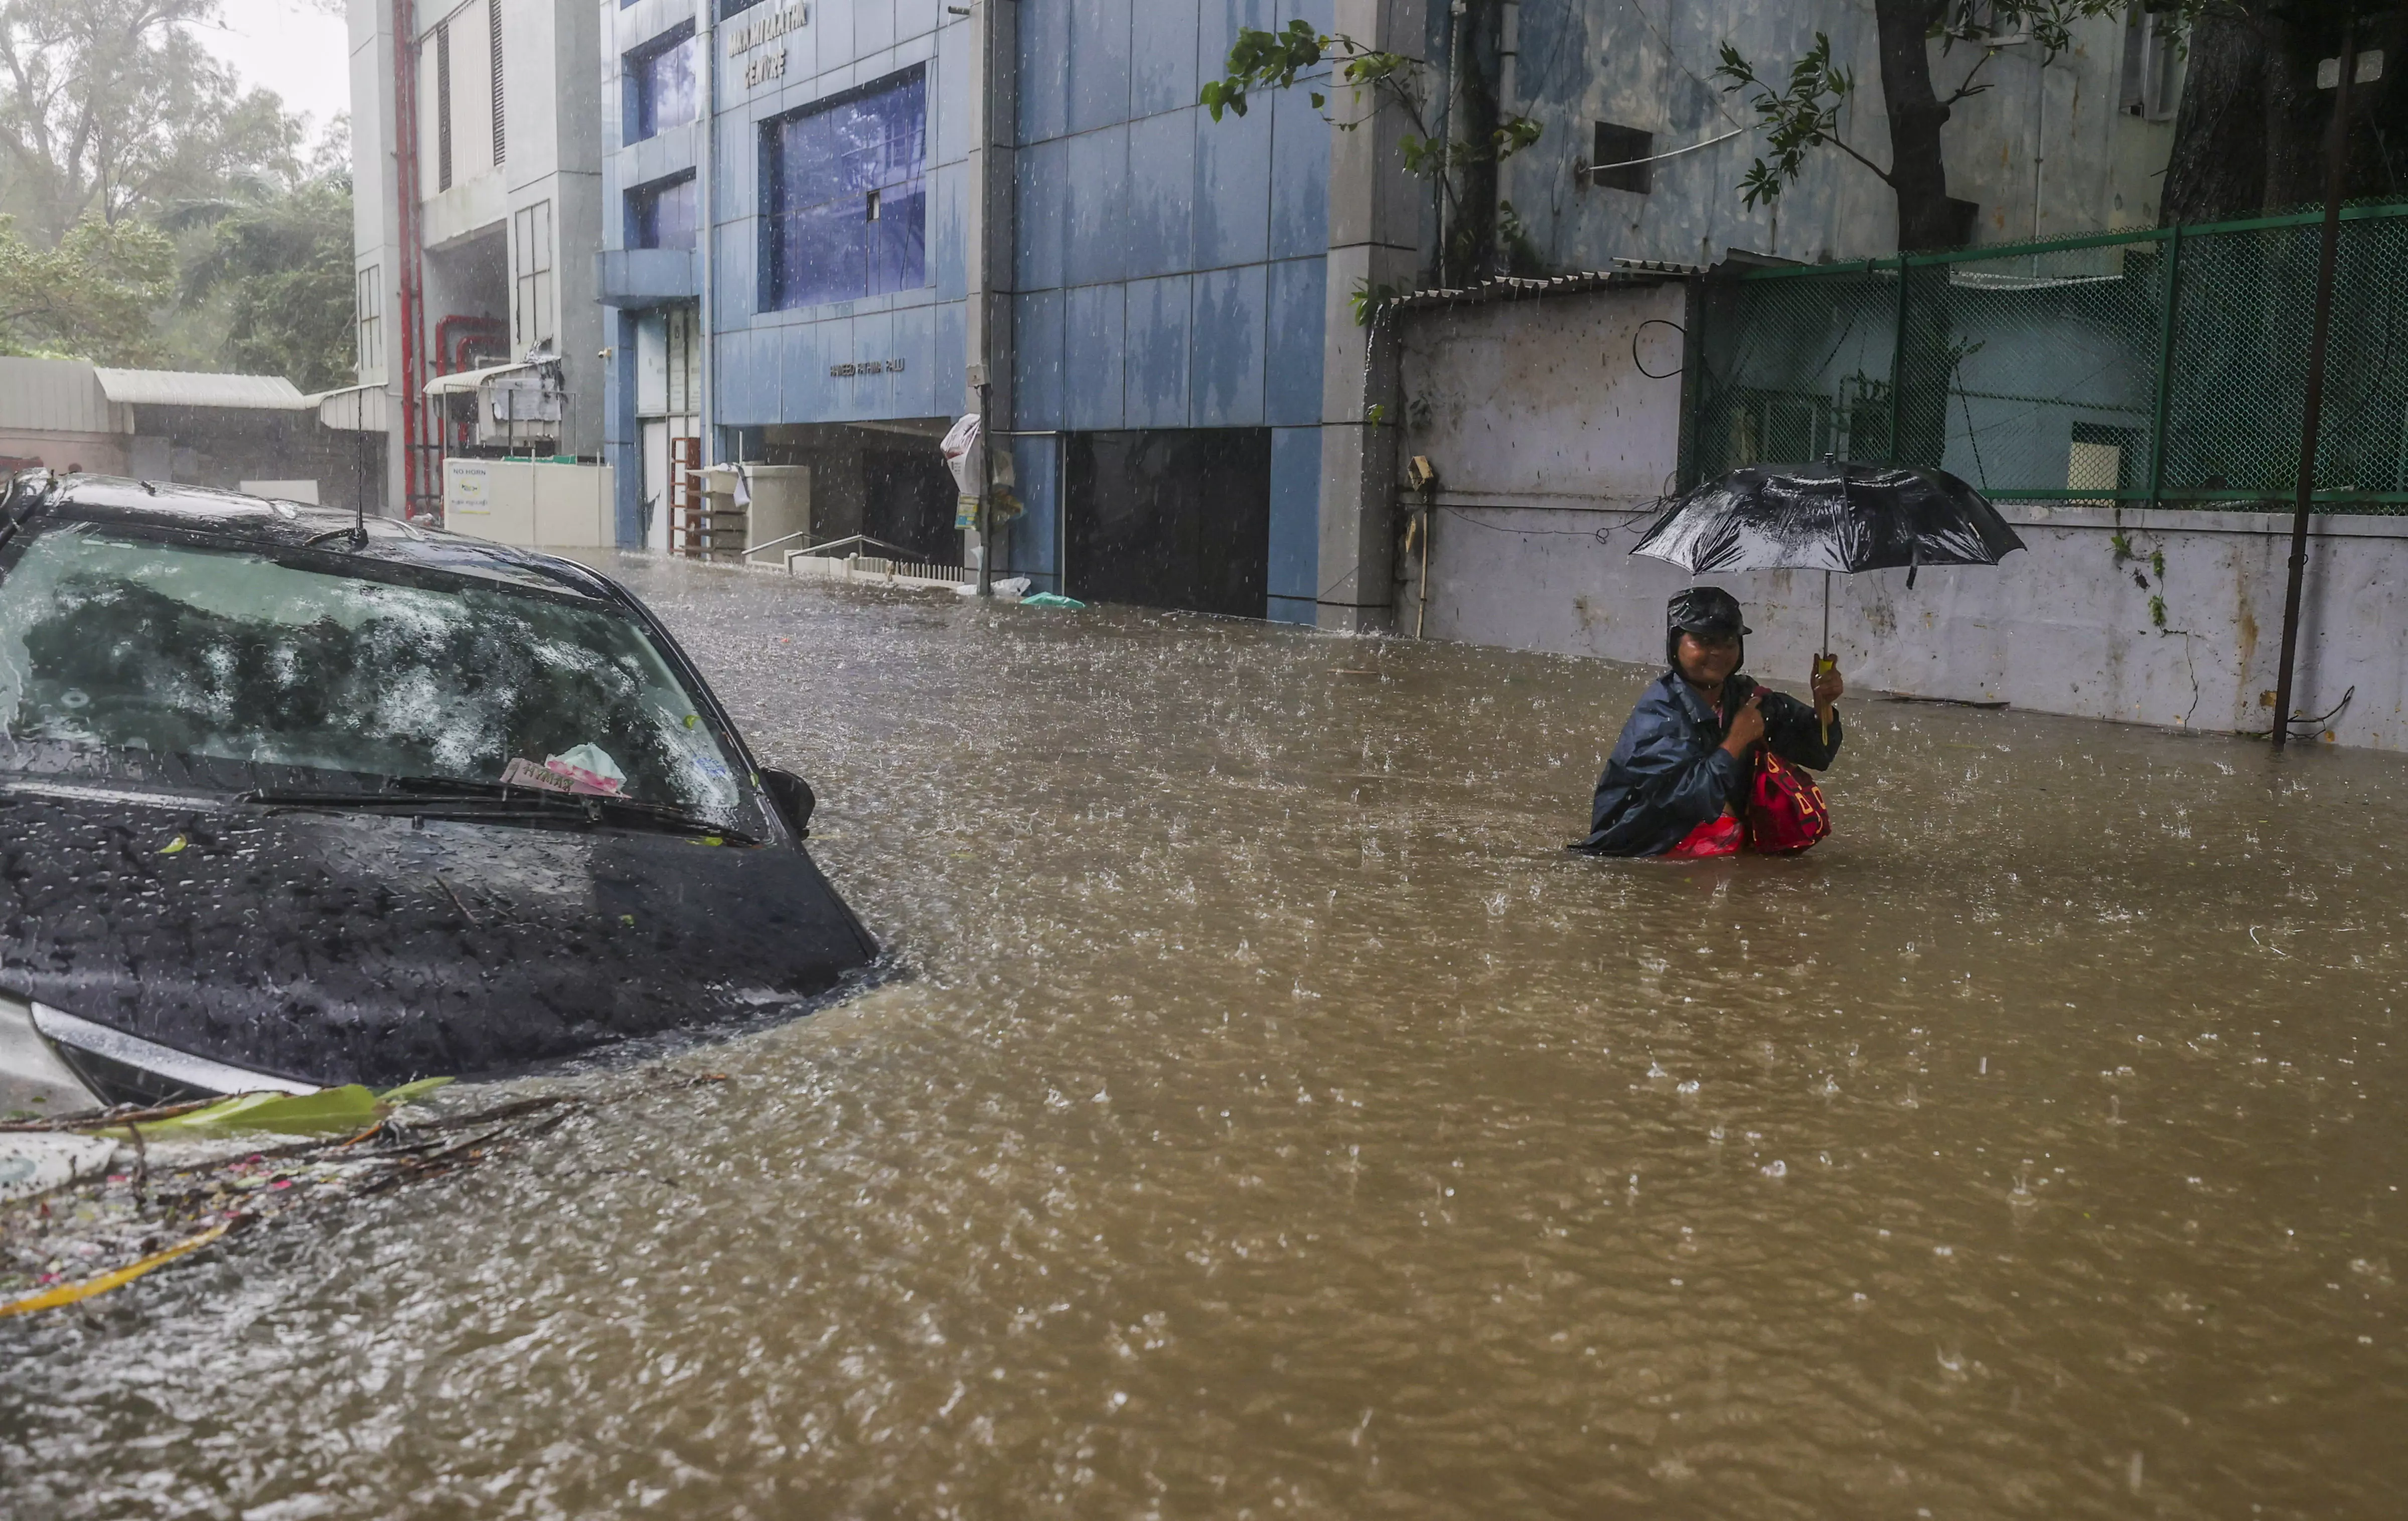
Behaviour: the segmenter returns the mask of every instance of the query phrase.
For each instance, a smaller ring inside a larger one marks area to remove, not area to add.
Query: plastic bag
[[[544,764],[547,770],[569,780],[572,790],[614,795],[622,791],[625,779],[624,771],[608,753],[595,743],[580,743],[562,754],[548,757]]]
[[[982,419],[979,414],[968,413],[959,418],[951,427],[940,444],[941,454],[955,481],[960,495],[976,498],[982,495],[985,489]]]

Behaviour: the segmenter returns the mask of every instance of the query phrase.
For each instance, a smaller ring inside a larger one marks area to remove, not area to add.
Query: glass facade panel
[[[638,188],[627,193],[626,246],[636,249],[693,249],[696,244],[698,226],[696,179],[692,174]]]
[[[925,159],[927,128],[924,70],[915,67],[764,126],[762,180],[768,193],[763,224],[762,304],[765,310],[797,308],[920,287],[925,284]]]
[[[693,122],[697,116],[696,40],[689,22],[663,38],[627,56],[624,72],[625,94],[623,141],[630,143],[647,139],[668,128]]]

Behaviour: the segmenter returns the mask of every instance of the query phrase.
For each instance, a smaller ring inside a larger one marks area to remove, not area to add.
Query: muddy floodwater
[[[81,1310],[0,1324],[0,1512],[11,1517],[956,1516],[2375,1517],[2408,1495],[2408,760],[1852,698],[1847,749],[1828,782],[1838,834],[1807,858],[1661,866],[1571,856],[1599,761],[1648,673],[1635,667],[1120,610],[1062,614],[630,561],[619,567],[678,630],[764,753],[818,785],[814,852],[902,966],[890,983],[804,1022],[626,1065],[484,1090],[625,1095],[666,1074],[726,1071],[730,1083],[617,1098],[464,1177],[258,1228]]]

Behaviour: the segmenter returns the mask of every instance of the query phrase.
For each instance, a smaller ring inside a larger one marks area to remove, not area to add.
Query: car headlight
[[[34,1024],[32,1003],[0,995],[0,1119],[36,1118],[80,1112],[104,1102],[64,1060]]]
[[[154,1104],[262,1091],[301,1095],[321,1091],[317,1085],[265,1074],[179,1051],[71,1014],[44,1004],[0,996],[0,1116],[14,1111],[56,1114],[119,1103]]]

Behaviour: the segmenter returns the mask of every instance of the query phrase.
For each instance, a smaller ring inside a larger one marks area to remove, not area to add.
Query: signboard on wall
[[[752,89],[784,77],[788,55],[781,39],[810,24],[810,5],[795,4],[771,7],[752,19],[726,27],[728,58],[742,61],[745,88]]]
[[[445,486],[444,498],[447,522],[463,514],[476,519],[489,517],[492,511],[491,464],[484,460],[452,458],[445,460]]]

